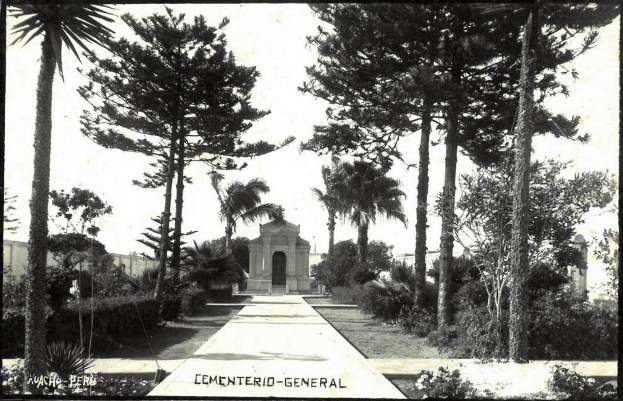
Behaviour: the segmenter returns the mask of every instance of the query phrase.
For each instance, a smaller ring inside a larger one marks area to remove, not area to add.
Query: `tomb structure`
[[[284,292],[289,293],[303,293],[310,292],[310,287],[312,280],[309,275],[309,255],[310,247],[309,242],[299,237],[300,226],[284,220],[283,222],[273,221],[260,225],[260,237],[249,241],[249,277],[247,281],[247,290],[274,293]]]

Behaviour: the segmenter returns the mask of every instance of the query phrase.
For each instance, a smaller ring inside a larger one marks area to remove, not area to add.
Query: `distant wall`
[[[3,269],[10,268],[16,277],[20,277],[24,275],[26,270],[28,254],[28,244],[24,242],[8,240],[3,240]],[[136,254],[126,255],[111,253],[115,265],[123,265],[125,272],[131,275],[137,275],[146,269],[156,267],[156,261],[151,260],[141,255]],[[56,265],[57,263],[52,254],[48,252],[47,259],[47,265]]]

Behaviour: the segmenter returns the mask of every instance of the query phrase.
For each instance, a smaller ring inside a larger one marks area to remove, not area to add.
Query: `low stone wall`
[[[11,269],[13,275],[19,278],[25,274],[27,264],[28,252],[28,244],[25,242],[9,240],[3,240],[3,269]],[[111,253],[113,257],[115,265],[123,265],[127,274],[134,275],[140,274],[147,269],[156,267],[156,262],[138,254],[127,255]],[[47,254],[47,264],[51,266],[58,264],[51,253]]]

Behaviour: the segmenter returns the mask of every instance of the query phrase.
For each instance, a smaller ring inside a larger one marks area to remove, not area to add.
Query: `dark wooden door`
[[[282,252],[274,252],[272,259],[272,285],[286,285],[286,255]]]

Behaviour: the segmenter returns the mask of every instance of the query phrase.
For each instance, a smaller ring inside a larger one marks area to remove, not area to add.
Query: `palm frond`
[[[108,11],[114,8],[103,5],[62,4],[43,3],[41,4],[18,4],[10,6],[9,12],[12,17],[23,19],[13,27],[12,33],[18,35],[11,45],[21,42],[25,45],[35,38],[43,34],[45,40],[49,40],[61,77],[63,76],[62,63],[62,44],[64,43],[73,54],[80,60],[79,54],[75,45],[80,46],[86,53],[91,53],[91,49],[85,43],[92,43],[106,48],[109,39],[114,32],[104,24],[113,22],[112,13]]]
[[[279,216],[282,215],[282,211],[280,210],[280,206],[272,203],[266,203],[257,206],[251,209],[240,215],[240,219],[245,223],[254,222],[260,220],[265,217],[273,219],[279,219]]]

